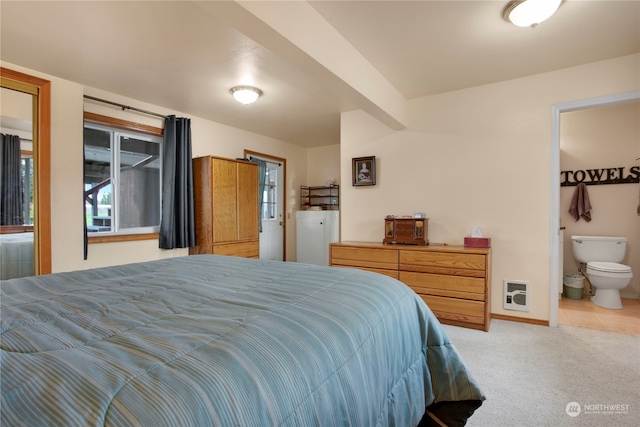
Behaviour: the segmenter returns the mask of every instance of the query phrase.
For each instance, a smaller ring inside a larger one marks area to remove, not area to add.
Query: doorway
[[[244,156],[248,159],[259,159],[266,162],[266,168],[265,185],[263,193],[263,200],[261,208],[261,230],[259,239],[260,253],[260,259],[284,261],[286,258],[286,220],[284,214],[285,209],[286,179],[286,159],[276,157],[266,154],[245,150]]]
[[[32,141],[33,177],[33,238],[34,264],[33,269],[35,275],[52,273],[51,247],[50,186],[50,101],[51,85],[50,81],[8,69],[0,66],[1,84],[2,88],[10,89],[29,95],[32,101]]]
[[[605,107],[640,100],[640,90],[626,93],[552,105],[552,123],[551,178],[550,182],[551,186],[550,233],[550,279],[549,302],[549,326],[558,327],[559,303],[558,297],[562,279],[560,260],[559,244],[561,231],[560,226],[560,122],[562,113],[587,109]]]

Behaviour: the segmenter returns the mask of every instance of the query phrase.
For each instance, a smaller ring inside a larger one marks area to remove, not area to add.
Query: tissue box
[[[489,248],[490,248],[491,244],[491,238],[485,237],[465,237],[464,240],[464,246],[466,247]]]

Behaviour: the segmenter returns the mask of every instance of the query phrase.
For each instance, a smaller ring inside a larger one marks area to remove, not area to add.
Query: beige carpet
[[[473,427],[579,426],[584,427],[595,426],[599,427],[640,426],[640,336],[592,330],[573,326],[562,325],[556,328],[492,319],[489,332],[480,331],[445,325],[445,329],[482,388],[487,399],[471,418],[466,426]]]

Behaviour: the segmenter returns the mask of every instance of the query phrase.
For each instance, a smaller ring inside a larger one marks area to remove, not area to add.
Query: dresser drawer
[[[219,244],[213,245],[213,254],[220,255],[235,256],[249,258],[259,258],[259,241],[247,241],[245,242]]]
[[[398,251],[395,249],[388,249],[349,247],[331,245],[331,266],[344,266],[371,269],[394,270],[398,270]]]
[[[481,254],[471,254],[444,252],[410,251],[408,250],[399,250],[399,266],[400,270],[429,273],[475,277],[485,278],[486,262],[486,256]]]
[[[435,274],[400,271],[399,280],[411,287],[417,294],[424,294],[437,295],[465,299],[483,301],[485,290],[485,280],[480,278],[457,276],[451,276]]]
[[[485,306],[484,302],[463,300],[438,296],[424,295],[420,295],[438,318],[444,323],[450,323],[446,321],[462,322],[476,324],[483,327],[485,321]]]
[[[355,268],[359,270],[375,272],[376,273],[385,275],[395,279],[398,280],[398,270],[376,269],[377,268],[358,267],[350,265],[332,265],[333,267],[344,268]]]

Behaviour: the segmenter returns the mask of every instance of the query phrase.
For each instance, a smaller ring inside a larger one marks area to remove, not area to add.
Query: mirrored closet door
[[[0,279],[4,280],[19,277],[51,273],[50,202],[50,160],[49,132],[50,104],[50,83],[42,79],[3,68],[1,68],[1,89],[0,123],[2,138],[0,142]]]

